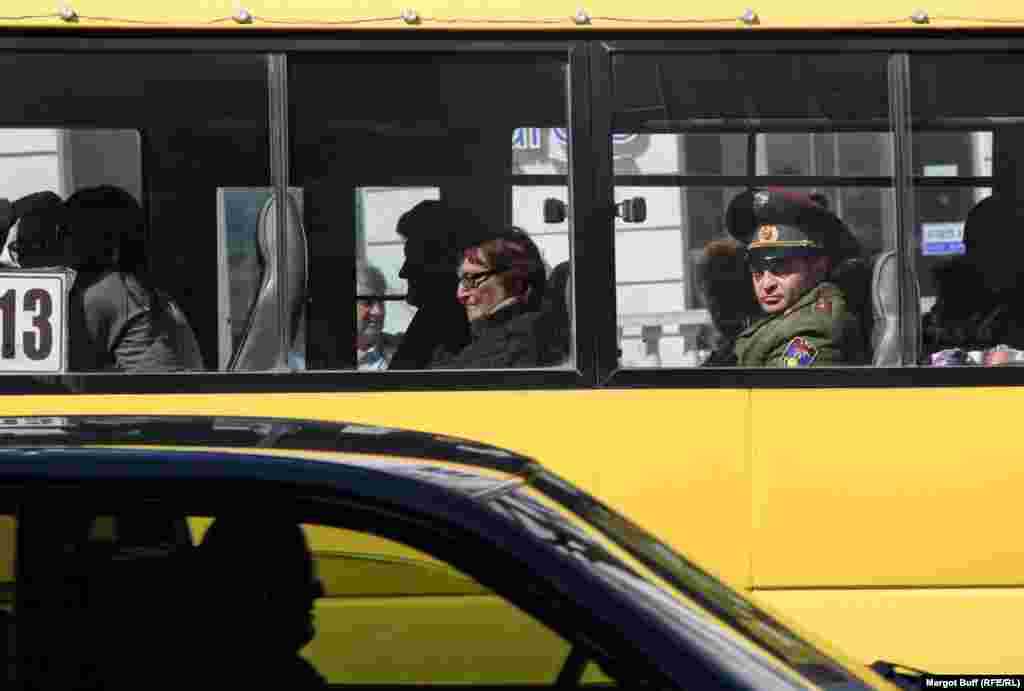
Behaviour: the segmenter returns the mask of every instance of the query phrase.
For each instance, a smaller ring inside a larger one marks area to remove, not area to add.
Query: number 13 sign
[[[67,298],[72,275],[63,271],[30,270],[0,270],[0,374],[56,374],[65,371],[67,360]]]

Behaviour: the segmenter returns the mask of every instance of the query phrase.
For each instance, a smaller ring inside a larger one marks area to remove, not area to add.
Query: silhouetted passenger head
[[[523,304],[528,312],[539,310],[544,297],[546,269],[539,249],[526,233],[518,227],[511,226],[497,233],[489,233],[488,237],[464,250],[458,272],[457,298],[462,303],[471,322],[489,315],[509,301],[515,301]]]
[[[382,336],[386,312],[386,303],[381,299],[387,294],[387,282],[385,276],[377,267],[359,260],[356,264],[356,312],[357,346],[364,350],[373,347]]]
[[[454,270],[458,263],[460,246],[464,246],[464,238],[479,236],[483,226],[473,214],[463,209],[456,208],[437,200],[424,200],[400,217],[395,231],[405,239],[405,261],[398,275],[408,282],[407,303],[419,307],[439,302],[451,301],[454,290]]]
[[[65,252],[58,230],[61,220],[61,198],[50,190],[26,195],[12,204],[10,219],[17,224],[10,229],[6,248],[11,261],[19,266],[27,268],[61,265],[66,261]]]
[[[237,632],[223,632],[228,637],[238,636],[248,645],[255,646],[254,655],[261,648],[274,652],[296,652],[314,638],[313,608],[315,600],[323,595],[322,586],[316,576],[312,557],[303,530],[294,523],[258,517],[254,515],[234,515],[219,518],[210,526],[198,550],[204,571],[201,582],[208,584],[209,605],[226,624],[239,627]]]
[[[65,221],[70,239],[71,253],[77,266],[92,269],[117,268],[126,271],[137,271],[145,268],[145,246],[144,215],[139,204],[131,194],[119,187],[105,185],[81,189],[71,195],[65,203]]]
[[[964,241],[967,259],[984,273],[986,286],[994,291],[1014,287],[1021,272],[1020,257],[1024,247],[1024,212],[1014,201],[994,196],[990,196],[977,203],[967,215],[964,230]]]

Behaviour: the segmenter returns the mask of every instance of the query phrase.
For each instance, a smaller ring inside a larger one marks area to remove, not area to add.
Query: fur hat
[[[695,280],[707,303],[717,329],[730,334],[740,329],[747,318],[761,313],[753,289],[746,261],[746,249],[738,242],[730,237],[709,241],[695,267]]]

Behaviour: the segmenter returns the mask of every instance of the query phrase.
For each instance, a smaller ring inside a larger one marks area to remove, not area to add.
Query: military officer
[[[835,264],[859,254],[859,244],[840,219],[807,196],[783,190],[768,189],[745,191],[730,203],[727,219],[729,232],[747,247],[748,263],[755,296],[763,314],[737,336],[734,346],[737,364],[743,367],[799,367],[867,364],[869,350],[859,316],[853,312],[842,289],[828,278]]]

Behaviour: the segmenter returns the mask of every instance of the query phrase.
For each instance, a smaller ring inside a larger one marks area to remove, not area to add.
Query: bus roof
[[[339,3],[333,0],[181,0],[162,3],[140,3],[135,0],[5,0],[0,15],[0,27],[78,30],[130,29],[155,30],[203,29],[244,31],[263,30],[383,30],[404,29],[418,32],[444,30],[614,30],[855,29],[872,31],[915,28],[926,31],[968,27],[1002,29],[1024,27],[1024,12],[1011,0],[996,0],[980,5],[972,0],[947,0],[935,6],[922,3],[895,4],[887,0],[862,0],[844,6],[810,0],[741,0],[731,3],[678,4],[659,0],[636,0],[627,4],[617,0],[568,0],[557,4],[546,0],[494,0],[485,4],[475,0],[381,0],[371,3]]]

